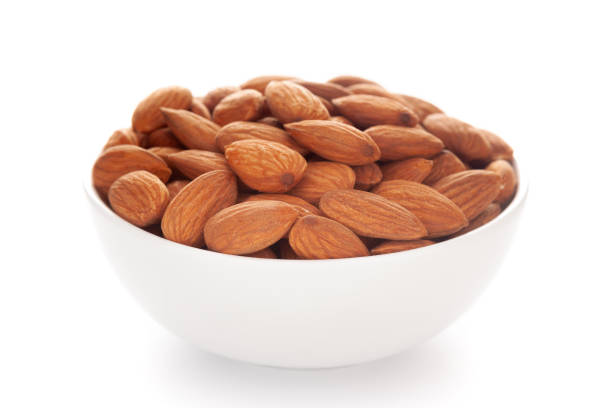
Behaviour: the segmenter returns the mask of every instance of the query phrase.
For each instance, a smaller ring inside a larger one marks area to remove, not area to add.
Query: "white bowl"
[[[169,241],[135,227],[114,214],[101,200],[92,188],[88,171],[85,186],[95,223],[107,255],[125,286],[151,316],[170,331],[207,351],[234,359],[263,365],[296,368],[319,368],[351,365],[378,359],[400,352],[437,334],[462,314],[485,288],[498,268],[510,244],[526,199],[527,181],[521,170],[519,187],[513,202],[493,221],[465,235],[434,245],[404,252],[368,257],[333,260],[273,260],[227,255],[190,247]]]

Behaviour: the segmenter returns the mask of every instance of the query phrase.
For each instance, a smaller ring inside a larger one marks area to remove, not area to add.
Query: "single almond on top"
[[[170,197],[170,201],[187,185],[189,184],[191,180],[178,179],[173,181],[166,184]]]
[[[193,98],[191,92],[186,88],[174,86],[158,89],[138,104],[132,116],[132,127],[135,131],[147,133],[164,126],[165,121],[160,110],[162,108],[185,109],[189,109]]]
[[[467,170],[462,172],[457,173],[447,176],[435,183],[432,187],[453,201],[462,211],[470,221],[480,214],[498,195],[501,188],[501,177],[497,174],[491,171],[483,170]]]
[[[157,223],[161,220],[163,214],[169,201],[169,191],[156,175],[143,170],[139,170],[125,174],[114,181],[109,190],[108,198],[111,207],[120,217],[137,226],[144,227]]]
[[[104,150],[111,147],[119,145],[139,145],[139,139],[135,132],[131,129],[127,128],[117,130],[110,136],[106,144],[103,149]]]
[[[381,170],[379,166],[375,163],[365,164],[367,165],[357,166],[353,166],[352,168],[355,173],[355,188],[361,190],[368,190],[374,186],[382,181],[383,175]]]
[[[513,151],[512,147],[505,142],[501,137],[494,133],[487,130],[481,129],[477,129],[488,141],[491,146],[491,160],[506,160],[511,161],[513,158]]]
[[[443,113],[443,111],[436,106],[426,101],[416,97],[402,94],[394,94],[400,100],[414,112],[419,116],[421,122],[429,115],[435,113]]]
[[[218,132],[216,136],[216,142],[217,146],[221,151],[225,151],[226,146],[236,141],[251,139],[257,139],[275,142],[282,144],[294,150],[303,155],[309,151],[297,143],[293,139],[287,132],[282,129],[262,123],[239,121],[224,125]]]
[[[470,222],[468,226],[448,237],[453,238],[463,235],[480,227],[486,224],[496,218],[501,212],[501,206],[497,203],[492,203],[487,206],[481,213]]]
[[[186,177],[190,179],[194,179],[202,174],[216,170],[231,170],[224,155],[220,153],[192,149],[190,150],[185,150],[169,155],[168,160],[172,168],[177,170]]]
[[[312,204],[318,204],[322,195],[328,191],[338,189],[350,189],[354,187],[356,178],[353,170],[347,165],[340,163],[325,161],[316,161],[312,162],[308,162],[307,168],[302,179],[289,193],[302,199]]]
[[[417,216],[400,205],[377,194],[356,190],[335,190],[325,193],[321,198],[319,207],[324,214],[346,226],[359,235],[369,237],[398,240],[406,240],[417,239],[427,235],[427,230]]]
[[[246,185],[260,192],[279,193],[288,191],[296,185],[302,178],[307,166],[306,160],[297,152],[282,144],[258,139],[235,141],[225,148],[225,156],[231,168]]]
[[[247,196],[243,201],[270,201],[268,200],[280,201],[300,207],[306,210],[310,213],[316,215],[322,215],[319,209],[313,205],[298,197],[286,194],[262,193]]]
[[[106,195],[112,183],[122,175],[138,170],[145,170],[155,175],[164,183],[168,180],[171,174],[171,170],[161,158],[154,154],[140,147],[131,145],[120,145],[111,147],[102,152],[95,162],[92,173],[93,185],[101,194]]]
[[[221,100],[214,109],[213,114],[213,121],[221,126],[237,121],[244,121],[257,120],[262,116],[264,105],[264,97],[259,91],[248,89],[232,93]]]
[[[198,99],[194,98],[193,97],[192,104],[190,110],[192,112],[200,116],[210,120],[211,118],[211,114],[209,110],[204,104],[203,102]]]
[[[504,205],[510,201],[514,195],[517,185],[517,176],[511,164],[504,160],[495,160],[486,167],[486,170],[492,171],[501,176],[501,183],[502,181],[501,189],[498,195],[495,199],[495,202]]]
[[[422,158],[413,158],[404,160],[396,161],[381,165],[381,169],[384,181],[397,180],[403,180],[412,181],[420,183],[430,174],[433,166],[433,162],[434,161]]]
[[[222,99],[231,94],[240,90],[240,88],[235,86],[223,86],[214,89],[208,92],[202,99],[202,101],[207,108],[208,108],[209,112],[212,112],[216,106]]]
[[[361,165],[376,162],[380,157],[380,150],[372,138],[365,133],[352,126],[338,122],[326,120],[304,120],[304,121],[286,124],[285,128],[294,139],[301,145],[313,152],[326,159],[352,165]]]
[[[204,237],[208,249],[219,252],[238,255],[252,253],[268,247],[282,238],[289,230],[298,217],[299,213],[293,205],[278,201],[251,201],[234,205],[219,212],[208,221],[204,229]]]
[[[431,157],[437,154],[443,149],[444,145],[442,141],[430,133],[417,127],[411,128],[401,126],[387,125],[381,125],[368,128],[365,132],[371,137],[378,146],[381,152],[381,160],[400,160],[412,157]]]
[[[237,194],[236,178],[231,171],[223,170],[216,170],[204,174],[198,177],[181,189],[168,206],[162,219],[161,226],[165,238],[183,244],[196,247],[202,247],[204,243],[203,233],[205,224],[214,214],[236,202]]]
[[[311,119],[319,119],[324,120],[329,119],[330,115],[327,109],[318,97],[302,86],[290,81],[273,81],[268,84],[265,90],[266,101],[272,115],[284,123],[296,122]]]
[[[170,164],[168,160],[168,156],[171,154],[177,153],[183,150],[175,147],[163,147],[155,146],[147,149],[149,151],[162,158],[167,165],[170,166]]]
[[[146,136],[146,145],[149,147],[166,147],[183,148],[183,146],[168,127],[162,127],[152,132]]]
[[[297,78],[289,76],[270,75],[268,76],[261,76],[253,78],[247,81],[240,86],[241,89],[253,89],[258,91],[263,94],[264,94],[266,88],[270,82],[275,81],[282,81],[297,80]]]
[[[349,229],[340,223],[324,217],[314,215],[310,215],[301,218],[295,222],[295,224],[289,233],[289,243],[291,247],[299,257],[306,259],[332,259],[356,257],[369,255],[369,251],[357,236]]]
[[[448,198],[429,186],[414,182],[402,180],[394,180],[390,181],[384,181],[373,189],[372,193],[377,194],[399,204],[410,211],[418,217],[428,231],[428,237],[436,237],[448,235],[453,233],[468,225],[468,220],[458,206]]]
[[[334,99],[332,103],[341,115],[347,118],[358,127],[365,128],[372,126],[385,124],[392,125],[408,126],[412,127],[418,124],[419,120],[415,113],[396,100],[378,96],[361,94],[359,95],[351,95],[344,97]]]
[[[167,109],[163,107],[162,112],[168,126],[172,132],[181,143],[190,149],[208,150],[209,151],[218,152],[215,142],[216,133],[220,129],[219,125],[192,112],[184,110]]]
[[[414,249],[431,245],[436,243],[434,241],[428,240],[412,240],[408,241],[404,240],[398,241],[387,241],[383,242],[371,249],[371,255],[380,255],[404,251]]]
[[[327,82],[339,85],[344,87],[348,87],[355,84],[364,83],[374,84],[378,85],[376,82],[363,78],[356,76],[346,75],[342,75],[333,78],[327,81]]]
[[[427,116],[422,123],[426,130],[442,140],[447,149],[452,151],[463,159],[468,161],[488,159],[491,155],[491,145],[479,130],[464,122],[441,113],[435,113]]]
[[[443,150],[442,152],[433,158],[433,165],[430,172],[423,181],[423,184],[432,185],[441,179],[451,174],[467,170],[467,166],[453,153],[447,150]]]
[[[348,96],[352,93],[344,87],[333,83],[324,83],[307,81],[299,80],[295,80],[294,82],[304,87],[316,95],[330,101],[333,99],[344,96]]]

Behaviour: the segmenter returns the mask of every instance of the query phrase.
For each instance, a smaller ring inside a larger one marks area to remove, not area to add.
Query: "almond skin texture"
[[[289,234],[289,242],[291,247],[299,257],[306,259],[332,259],[356,257],[369,255],[369,251],[357,236],[352,231],[336,221],[320,216],[310,215],[300,218],[294,225]]]
[[[355,76],[345,75],[341,75],[343,76],[338,76],[333,78],[328,81],[330,83],[336,84],[344,87],[348,87],[356,84],[365,83],[373,84],[378,85],[376,82],[363,78]]]
[[[422,158],[414,158],[392,162],[381,166],[384,181],[397,180],[403,180],[412,181],[420,183],[430,174],[433,166],[433,162],[434,161]]]
[[[257,120],[262,116],[264,105],[264,98],[262,94],[255,90],[250,89],[239,91],[228,95],[217,104],[213,112],[213,121],[221,126],[237,121],[244,121]]]
[[[221,151],[225,151],[226,146],[236,141],[251,139],[257,139],[275,142],[282,144],[294,150],[303,155],[309,152],[308,150],[296,143],[287,132],[276,127],[261,123],[238,121],[224,126],[219,130],[216,136],[216,142],[217,146]]]
[[[431,245],[436,243],[434,241],[428,240],[413,240],[409,241],[386,241],[382,243],[371,249],[371,255],[380,255],[404,251],[414,249]]]
[[[300,207],[306,210],[310,213],[314,215],[322,215],[319,209],[313,205],[298,197],[285,194],[259,193],[261,194],[249,195],[244,201],[264,201],[269,200],[280,201]]]
[[[302,86],[290,81],[271,81],[265,89],[265,95],[268,106],[273,116],[277,118],[283,123],[297,122],[302,120],[315,119],[327,120],[330,116],[328,111],[324,105],[318,97]]]
[[[131,129],[128,128],[115,131],[109,138],[103,150],[105,150],[108,148],[119,145],[139,145],[139,139],[135,132]]]
[[[359,235],[368,237],[398,240],[407,240],[418,239],[428,234],[427,230],[419,219],[411,212],[400,205],[381,196],[372,193],[356,190],[335,190],[325,193],[321,198],[319,207],[324,214],[346,226]]]
[[[362,165],[372,163],[376,161],[380,158],[380,150],[372,138],[365,133],[352,126],[333,121],[321,120],[306,120],[299,122],[286,124],[285,128],[298,143],[313,152],[326,159],[352,165]]]
[[[330,83],[324,83],[296,80],[294,82],[304,87],[316,95],[329,101],[336,98],[350,95],[352,93],[344,87],[336,84]]]
[[[168,127],[164,127],[151,132],[146,138],[146,143],[148,147],[166,147],[183,148],[183,146]]]
[[[165,122],[164,118],[160,110],[162,108],[185,109],[189,109],[193,98],[191,93],[188,89],[176,86],[162,88],[155,91],[137,105],[132,117],[132,127],[135,131],[147,133],[164,126]]]
[[[224,155],[220,153],[191,149],[193,150],[185,150],[169,155],[168,160],[172,168],[177,170],[186,177],[190,179],[194,179],[205,173],[216,170],[231,170]]]
[[[354,171],[347,165],[340,163],[324,161],[316,161],[314,162],[309,162],[301,182],[296,185],[289,193],[290,194],[299,197],[312,204],[318,204],[322,195],[328,191],[339,189],[350,189],[354,187],[356,177]]]
[[[453,233],[468,225],[468,220],[458,206],[451,200],[429,186],[414,182],[402,180],[384,181],[374,188],[371,192],[386,198],[399,204],[410,211],[417,216],[426,228],[428,232],[428,237],[436,237],[448,235]]]
[[[423,184],[432,185],[441,179],[451,174],[467,170],[466,165],[453,153],[447,150],[443,150],[442,152],[433,158],[433,166],[429,174],[423,181]]]
[[[266,248],[259,251],[250,254],[246,254],[242,256],[268,259],[277,259],[277,257],[273,250],[269,248]]]
[[[297,218],[299,214],[293,205],[278,201],[252,201],[234,205],[219,212],[207,222],[204,231],[204,235],[207,247],[211,250],[223,253],[241,255],[256,252],[270,246],[282,238],[289,230]]]
[[[501,205],[505,205],[510,202],[515,192],[517,184],[517,177],[513,167],[506,160],[495,160],[486,167],[486,170],[492,171],[501,176],[502,186],[498,195],[495,199],[495,202]]]
[[[213,90],[207,93],[202,99],[203,104],[208,108],[209,112],[212,112],[216,106],[222,99],[231,94],[240,90],[240,88],[235,86],[223,86],[225,87],[220,87]]]
[[[102,195],[106,196],[111,185],[115,180],[125,174],[138,170],[145,170],[155,175],[164,183],[168,180],[171,174],[171,170],[161,158],[154,154],[142,148],[131,145],[119,145],[107,149],[99,156],[94,165],[92,175],[93,185]]]
[[[452,151],[466,161],[479,160],[486,160],[492,155],[491,145],[479,130],[464,122],[440,113],[436,113],[427,116],[422,122],[426,130],[442,140],[447,149]]]
[[[307,166],[306,160],[300,154],[284,145],[278,143],[255,139],[253,140],[244,140],[235,142],[226,147],[225,156],[231,168],[247,186],[261,192],[276,193],[287,192],[297,184],[302,178]]]
[[[198,99],[194,98],[192,101],[192,104],[190,110],[194,113],[200,116],[210,120],[211,118],[211,114],[208,108]]]
[[[501,137],[494,133],[487,130],[479,129],[479,132],[488,140],[491,147],[491,160],[506,160],[511,161],[513,158],[513,151],[512,147],[507,144]]]
[[[236,179],[232,172],[225,170],[216,170],[200,176],[181,189],[168,206],[163,216],[161,225],[164,237],[172,241],[195,247],[202,247],[204,243],[203,233],[206,222],[214,215],[223,209],[236,203],[237,193]]]
[[[286,76],[273,75],[271,76],[261,76],[253,78],[242,84],[241,87],[243,89],[253,89],[258,91],[263,94],[264,94],[266,88],[270,82],[275,81],[281,81],[298,80],[294,77]]]
[[[179,141],[185,146],[190,149],[208,150],[209,151],[218,152],[215,142],[216,133],[220,128],[217,124],[194,113],[184,110],[176,110],[163,108],[162,111],[164,117],[169,128]]]
[[[372,126],[365,131],[374,141],[378,146],[381,152],[381,160],[400,160],[412,157],[431,157],[441,152],[444,146],[441,140],[424,130],[417,128],[411,128],[399,126],[388,125]]]
[[[468,170],[447,176],[435,183],[432,187],[453,201],[462,211],[470,221],[479,215],[499,194],[501,187],[501,177],[497,174],[491,171],[481,170]]]
[[[382,181],[383,175],[381,170],[379,166],[375,163],[370,163],[370,164],[359,166],[353,166],[352,168],[355,173],[356,179],[355,184],[355,188],[361,190],[368,190],[374,186]]]
[[[162,147],[154,146],[156,147],[151,147],[147,150],[153,153],[163,159],[166,164],[170,167],[171,167],[167,157],[171,154],[175,154],[183,150],[178,148],[172,147]]]
[[[170,196],[170,201],[187,185],[190,183],[190,180],[186,180],[180,179],[179,180],[175,180],[166,184],[166,186],[169,192]]]
[[[417,125],[419,120],[416,114],[399,102],[389,98],[363,94],[361,95],[352,95],[335,99],[332,102],[339,114],[347,118],[358,127],[365,128],[372,126],[386,124],[412,127]]]
[[[124,175],[120,177],[111,185],[108,196],[111,207],[120,217],[137,226],[141,227],[145,227],[159,222],[169,202],[169,194],[168,190],[158,177],[146,171],[138,170]]]
[[[486,224],[495,218],[501,213],[501,209],[500,205],[496,203],[492,203],[485,208],[479,215],[470,222],[468,226],[454,234],[448,238],[452,238],[463,235],[480,227]]]
[[[414,112],[416,113],[422,122],[428,115],[435,113],[443,113],[441,109],[434,105],[426,101],[412,96],[400,94],[395,94],[399,99]]]

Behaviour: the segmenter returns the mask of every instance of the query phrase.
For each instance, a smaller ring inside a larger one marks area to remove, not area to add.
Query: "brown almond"
[[[359,235],[369,237],[398,240],[407,240],[418,239],[428,234],[427,230],[420,220],[413,213],[396,203],[376,194],[357,190],[334,190],[326,193],[321,197],[319,207],[324,214],[346,226]]]
[[[323,105],[324,105],[330,116],[335,114],[335,108],[330,101],[324,98],[320,97],[317,96]]]
[[[272,81],[267,86],[265,92],[266,101],[272,115],[277,118],[283,123],[288,123],[311,119],[319,119],[324,120],[329,119],[330,116],[328,111],[318,97],[302,86],[290,81]]]
[[[151,147],[147,149],[149,151],[155,154],[164,160],[165,163],[170,167],[171,167],[167,157],[171,154],[175,154],[183,150],[175,147],[162,147],[154,146],[156,147]]]
[[[196,247],[202,247],[204,243],[203,233],[206,222],[214,215],[221,210],[232,205],[236,202],[237,194],[236,178],[231,171],[223,170],[216,170],[204,174],[191,181],[187,186],[183,187],[170,203],[167,208],[162,219],[161,227],[165,238],[183,244]]]
[[[282,123],[276,118],[272,116],[267,116],[263,118],[258,120],[257,122],[280,128],[282,129],[283,127]]]
[[[341,123],[347,124],[348,125],[353,126],[353,123],[344,117],[342,116],[333,116],[328,120],[335,121]]]
[[[506,205],[513,198],[517,185],[517,176],[511,164],[504,160],[495,160],[486,167],[486,170],[492,171],[501,176],[501,189],[498,195],[494,200],[501,205]]]
[[[212,90],[207,93],[202,99],[202,101],[207,108],[208,108],[209,112],[212,112],[216,106],[222,99],[231,94],[240,90],[240,88],[235,86],[222,86],[224,87],[219,87]]]
[[[162,88],[155,91],[137,105],[132,117],[132,127],[135,131],[147,133],[164,126],[165,122],[164,118],[160,110],[162,108],[185,109],[189,109],[193,98],[191,93],[188,89],[176,86],[169,86],[171,87]]]
[[[491,147],[491,160],[506,160],[511,161],[513,158],[513,151],[512,147],[505,142],[501,137],[494,133],[487,130],[482,129],[478,129],[481,134],[487,139]]]
[[[189,150],[185,150],[169,155],[168,160],[172,168],[177,170],[186,177],[190,179],[194,179],[205,173],[216,170],[231,170],[223,154],[200,150],[191,149]]]
[[[322,215],[319,209],[313,205],[298,197],[286,194],[262,193],[247,196],[243,201],[264,201],[269,200],[280,201],[300,207],[306,210],[310,213],[316,215]]]
[[[296,185],[302,178],[307,166],[306,160],[297,152],[282,144],[263,140],[252,139],[234,142],[225,148],[225,156],[231,168],[246,185],[260,192],[279,193],[288,191]]]
[[[498,195],[501,188],[501,177],[497,174],[491,171],[483,170],[467,170],[462,172],[456,173],[445,177],[437,182],[432,187],[453,201],[462,211],[470,221],[479,215]]]
[[[253,253],[242,255],[248,257],[252,257],[266,259],[277,259],[277,257],[274,251],[270,248],[266,248],[259,251]]]
[[[422,122],[428,115],[435,113],[443,113],[441,109],[431,103],[416,97],[402,94],[395,94],[400,100],[414,112],[416,113]]]
[[[383,175],[381,170],[379,166],[375,163],[371,163],[366,165],[358,166],[353,166],[352,168],[355,173],[355,188],[361,190],[368,190],[382,181]]]
[[[420,183],[430,174],[433,166],[433,162],[434,161],[422,158],[414,158],[398,161],[396,161],[381,165],[381,169],[384,181],[397,180],[403,180],[412,181]]]
[[[216,133],[221,128],[217,124],[194,113],[184,110],[167,109],[163,107],[162,112],[168,126],[172,132],[181,143],[190,149],[206,150],[216,152],[218,152],[215,142]]]
[[[301,145],[313,152],[326,159],[352,165],[361,165],[376,162],[380,157],[380,150],[374,141],[365,133],[352,126],[333,121],[323,120],[305,120],[300,122],[286,124],[285,128],[294,139]]]
[[[378,245],[371,250],[371,255],[380,255],[399,252],[410,250],[435,244],[435,242],[430,240],[411,240],[407,241],[386,241]]]
[[[396,98],[393,95],[381,86],[377,84],[365,83],[357,83],[359,84],[354,84],[346,88],[353,94],[362,94],[378,96],[394,99]]]
[[[111,147],[119,145],[139,145],[139,139],[135,132],[131,129],[127,128],[117,130],[110,136],[106,144],[103,149],[104,150]]]
[[[265,93],[265,90],[269,83],[273,81],[282,81],[297,80],[297,78],[288,76],[270,75],[272,76],[261,76],[253,78],[242,84],[241,87],[243,89],[253,89],[258,91],[263,94]]]
[[[288,133],[282,129],[262,123],[238,121],[226,125],[221,128],[216,135],[216,142],[217,146],[221,151],[225,151],[225,147],[234,142],[239,140],[256,139],[265,140],[282,144],[294,150],[303,155],[309,152],[308,150],[296,143]]]
[[[447,150],[443,150],[442,152],[433,158],[433,165],[430,172],[423,181],[423,184],[432,185],[441,179],[451,174],[467,170],[467,166],[453,153]]]
[[[426,130],[442,140],[447,149],[452,151],[466,161],[479,160],[485,160],[491,157],[491,145],[479,130],[464,122],[441,113],[435,113],[427,116],[422,123]]]
[[[298,219],[289,234],[289,242],[291,247],[299,257],[306,259],[332,259],[356,257],[369,255],[369,251],[357,236],[349,229],[340,223],[335,221],[321,216],[310,215]]]
[[[347,165],[340,163],[325,161],[315,161],[309,163],[302,179],[289,193],[302,199],[312,204],[318,204],[322,195],[328,191],[338,189],[350,189],[354,187],[355,181],[355,172]]]
[[[362,95],[352,95],[335,99],[331,102],[341,115],[347,118],[358,127],[365,128],[372,126],[386,124],[391,125],[408,126],[412,127],[418,124],[419,120],[415,113],[396,100],[388,98],[377,96],[361,94]]]
[[[479,215],[470,222],[468,226],[454,234],[448,238],[454,238],[463,235],[476,229],[486,224],[496,218],[501,212],[501,206],[497,203],[492,203],[487,206]]]
[[[192,101],[192,105],[191,106],[190,111],[196,114],[209,120],[211,119],[211,114],[209,110],[203,102],[198,99],[194,98]]]
[[[170,201],[187,185],[189,184],[191,180],[180,179],[167,183],[166,186],[170,195]]]
[[[376,82],[363,78],[357,76],[344,75],[338,76],[333,78],[327,81],[330,83],[336,84],[344,87],[348,87],[353,85],[362,83],[377,84]]]
[[[167,147],[182,148],[183,146],[168,127],[164,127],[159,129],[158,129],[147,135],[146,142],[148,147]]]
[[[369,135],[378,146],[381,152],[381,160],[400,160],[412,157],[431,157],[439,153],[443,149],[444,145],[441,140],[424,130],[419,128],[410,128],[401,126],[385,125],[381,125],[368,128],[365,133]]]
[[[214,109],[213,114],[213,121],[221,126],[237,121],[246,121],[257,120],[262,116],[264,105],[264,97],[259,91],[248,89],[232,93],[221,100]]]
[[[350,95],[352,93],[344,87],[333,83],[323,83],[307,81],[299,80],[294,81],[294,82],[304,87],[314,94],[329,101],[336,98]]]
[[[299,214],[293,205],[278,201],[251,201],[234,205],[219,212],[206,223],[204,234],[206,245],[211,250],[219,252],[238,255],[252,253],[268,247],[282,238],[289,230],[297,218]]]

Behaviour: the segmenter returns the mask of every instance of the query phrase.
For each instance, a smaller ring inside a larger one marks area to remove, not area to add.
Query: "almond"
[[[426,130],[442,140],[445,146],[463,159],[467,161],[483,159],[488,159],[491,155],[491,145],[479,130],[464,122],[441,113],[435,113],[427,116],[422,122]]]
[[[316,96],[318,97],[321,102],[325,107],[329,114],[330,115],[334,115],[335,113],[335,108],[331,103],[331,102],[324,98]]]
[[[365,164],[367,165],[357,166],[353,166],[352,168],[355,173],[355,188],[361,190],[368,190],[374,186],[382,181],[383,175],[381,170],[379,166],[375,163]]]
[[[492,171],[498,174],[501,178],[501,189],[498,195],[495,199],[495,202],[505,206],[513,198],[517,185],[517,176],[511,164],[504,160],[495,160],[486,167],[486,170]]]
[[[326,159],[352,165],[361,165],[376,162],[380,157],[380,150],[374,141],[365,133],[352,126],[333,121],[323,120],[305,120],[300,122],[286,124],[285,128],[294,139],[301,145],[313,152]]]
[[[282,129],[283,127],[282,123],[276,118],[272,116],[267,116],[263,118],[256,122],[261,123],[276,127]]]
[[[417,239],[427,235],[427,230],[419,219],[411,212],[400,205],[376,194],[357,190],[334,190],[326,193],[321,197],[319,207],[324,214],[346,226],[359,235],[370,237],[397,240],[406,240]]]
[[[204,243],[203,233],[205,224],[210,218],[221,210],[232,205],[236,202],[237,194],[236,177],[228,170],[216,170],[204,174],[198,177],[181,189],[168,206],[162,219],[161,227],[165,238],[183,244],[196,247],[202,247]]]
[[[323,83],[306,81],[300,80],[293,81],[307,89],[314,94],[329,101],[336,98],[350,95],[352,93],[344,87],[333,83]]]
[[[499,194],[501,187],[501,177],[497,174],[491,171],[481,170],[468,170],[447,176],[435,183],[432,187],[453,201],[462,211],[470,221],[480,214]]]
[[[211,250],[224,253],[241,255],[255,252],[268,247],[283,237],[289,230],[297,218],[299,214],[293,205],[278,201],[251,201],[234,205],[219,212],[206,223],[204,234],[206,245]]]
[[[125,174],[114,181],[109,190],[108,196],[111,207],[120,217],[137,226],[143,227],[158,223],[161,219],[164,212],[169,201],[169,191],[156,175],[143,170],[139,170]]]
[[[417,114],[421,121],[421,122],[429,115],[435,113],[443,113],[441,109],[434,105],[424,100],[412,96],[400,94],[395,95],[408,107]]]
[[[289,193],[290,194],[299,197],[312,204],[318,204],[322,195],[328,191],[339,189],[352,189],[355,183],[355,173],[349,166],[341,163],[330,162],[326,161],[317,161],[313,162],[309,162],[303,178]]]
[[[277,259],[277,257],[274,251],[270,248],[266,248],[259,251],[250,254],[246,254],[242,256],[268,259]]]
[[[418,182],[422,182],[431,172],[433,166],[433,162],[434,161],[422,158],[414,158],[392,162],[381,166],[384,181],[397,180],[404,180]]]
[[[378,146],[381,152],[381,160],[400,160],[412,157],[430,157],[440,153],[444,146],[441,140],[424,130],[417,128],[409,128],[400,126],[386,125],[380,125],[368,128],[365,133],[369,135]]]
[[[213,114],[213,121],[221,126],[237,121],[244,121],[257,120],[262,116],[264,104],[264,97],[259,91],[248,89],[232,93],[221,100],[214,109]]]
[[[194,113],[184,110],[167,109],[163,107],[162,112],[168,126],[173,133],[183,145],[190,149],[208,150],[209,151],[218,152],[215,142],[216,133],[221,128],[217,124]]]
[[[190,180],[179,179],[173,181],[166,184],[167,189],[168,189],[170,197],[170,201],[187,185],[190,183]]]
[[[359,84],[354,84],[346,88],[353,94],[362,94],[378,96],[394,99],[396,98],[393,95],[381,86],[377,84],[365,83],[357,83]]]
[[[452,238],[463,235],[476,229],[486,224],[495,218],[500,214],[501,210],[500,205],[496,203],[492,203],[487,206],[481,213],[470,222],[468,226],[454,234],[448,238]]]
[[[258,91],[263,94],[265,93],[265,90],[269,83],[273,81],[282,81],[297,80],[297,78],[288,76],[271,75],[273,76],[261,76],[253,78],[246,82],[241,85],[241,89],[254,89]]]
[[[153,153],[163,159],[165,163],[169,166],[170,166],[170,164],[168,160],[168,156],[171,154],[177,153],[183,150],[178,148],[172,147],[162,147],[154,146],[156,147],[151,147],[147,150],[152,153]]]
[[[346,87],[357,84],[362,83],[376,84],[376,82],[370,80],[355,76],[346,75],[342,75],[331,79],[327,82],[331,83]]]
[[[251,195],[242,201],[264,201],[269,200],[280,201],[300,207],[306,210],[310,213],[316,215],[322,215],[319,209],[313,205],[300,198],[299,197],[285,194],[261,193],[259,194]]]
[[[193,98],[191,93],[188,89],[176,86],[162,88],[155,91],[137,105],[132,117],[132,127],[135,131],[147,133],[164,126],[165,121],[160,110],[162,108],[185,109],[189,109]]]
[[[320,216],[310,215],[298,219],[289,234],[289,242],[291,247],[299,257],[307,259],[332,259],[356,257],[369,255],[369,251],[361,241],[352,231],[336,221]]]
[[[177,170],[186,177],[190,179],[194,179],[199,176],[205,173],[216,170],[231,170],[224,155],[220,153],[192,149],[190,150],[185,150],[169,155],[168,160],[172,168]]]
[[[148,147],[167,147],[182,148],[183,146],[174,135],[171,130],[167,127],[163,127],[152,132],[146,138],[146,142]]]
[[[281,193],[290,190],[302,179],[307,166],[306,160],[297,152],[279,143],[253,139],[237,141],[226,147],[225,156],[231,168],[246,185],[258,191],[273,193]]]
[[[171,174],[171,170],[160,157],[140,147],[131,145],[119,145],[107,149],[100,154],[94,165],[92,173],[93,185],[102,195],[106,195],[111,185],[116,179],[125,174],[138,170],[146,170],[160,178],[161,181],[165,183],[169,178]]]
[[[513,158],[513,151],[512,147],[507,144],[501,137],[494,133],[483,129],[479,129],[479,131],[488,141],[491,147],[491,160],[506,160],[511,161]]]
[[[366,128],[371,126],[387,124],[392,125],[408,126],[412,127],[418,124],[419,120],[415,113],[410,110],[401,103],[393,99],[377,96],[361,94],[362,95],[352,95],[335,99],[332,102],[340,114],[348,119],[359,127]]]
[[[139,145],[139,139],[135,132],[131,129],[127,128],[125,129],[116,130],[109,138],[103,150],[105,150],[108,148],[119,145]]]
[[[302,86],[290,81],[271,81],[266,88],[265,93],[268,106],[273,116],[277,118],[283,123],[295,122],[303,120],[314,119],[329,119],[330,116],[328,111],[318,97]]]
[[[203,104],[208,108],[209,112],[212,112],[216,106],[222,99],[231,94],[240,90],[240,88],[235,86],[224,86],[212,90],[205,95],[202,100]]]
[[[344,117],[342,116],[331,116],[329,120],[338,122],[353,126],[353,123]]]
[[[301,154],[307,154],[308,150],[296,143],[287,132],[276,127],[261,123],[238,121],[223,126],[218,132],[216,136],[216,145],[221,151],[225,151],[226,146],[238,140],[257,139],[280,143],[296,151]]]
[[[208,108],[199,99],[193,98],[192,103],[190,110],[194,113],[200,116],[210,120],[211,118],[211,114]]]
[[[453,233],[468,225],[468,220],[458,206],[452,201],[434,189],[428,186],[414,182],[402,180],[384,181],[374,188],[371,192],[386,198],[399,204],[410,211],[418,217],[428,231],[428,237],[436,237],[448,235]]]
[[[453,153],[447,150],[443,150],[442,152],[433,158],[433,165],[430,172],[423,181],[423,184],[432,185],[441,179],[451,174],[467,170],[466,165]]]
[[[414,249],[431,245],[436,243],[434,241],[428,240],[412,240],[408,241],[386,241],[382,243],[375,247],[370,251],[372,255],[379,255],[392,253],[404,251]]]

